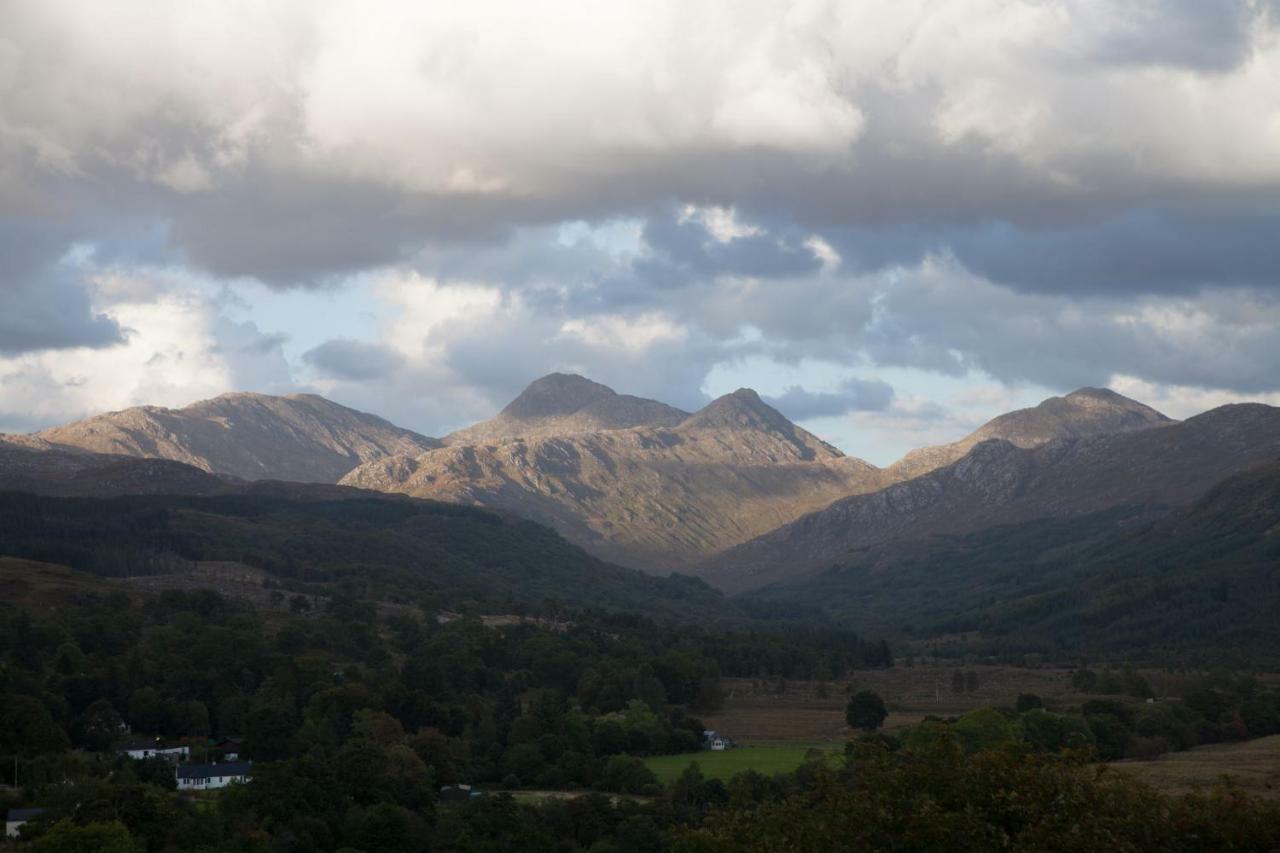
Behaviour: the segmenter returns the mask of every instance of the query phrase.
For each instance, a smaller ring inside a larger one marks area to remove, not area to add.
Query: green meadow
[[[753,770],[768,775],[795,770],[802,762],[810,747],[804,746],[756,746],[734,748],[720,752],[708,751],[670,755],[653,756],[645,759],[645,763],[662,784],[666,784],[676,779],[691,764],[696,762],[705,777],[726,781],[736,774],[748,770]]]

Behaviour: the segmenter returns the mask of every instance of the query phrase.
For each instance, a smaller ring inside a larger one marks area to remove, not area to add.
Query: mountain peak
[[[1033,448],[1057,440],[1126,432],[1164,426],[1175,422],[1156,410],[1107,388],[1083,387],[1061,397],[1050,397],[1033,407],[1016,410],[995,417],[961,440],[950,444],[911,451],[891,468],[900,478],[910,479],[956,461],[981,442],[998,438],[1021,448]]]
[[[1026,425],[1034,418],[1051,418],[1055,427],[1069,434],[1081,429],[1088,433],[1119,431],[1167,423],[1171,420],[1155,409],[1107,388],[1083,387],[1061,397],[1050,397],[1033,408],[1011,412],[985,425],[983,429],[995,425],[1003,419],[1007,422],[1018,421]],[[1043,429],[1050,424],[1044,423],[1039,425]]]
[[[451,445],[484,444],[519,438],[553,435],[567,435],[641,427],[669,427],[681,423],[688,415],[682,411],[653,400],[616,393],[613,389],[576,374],[552,373],[533,382],[494,417],[456,431],[445,438],[445,443]]]
[[[717,398],[689,418],[683,425],[692,428],[728,427],[785,430],[794,426],[781,413],[764,402],[754,390],[749,388],[739,388],[733,392]]]
[[[844,455],[838,450],[797,426],[775,409],[763,401],[754,389],[740,388],[735,391],[717,398],[679,425],[681,430],[724,429],[737,432],[754,431],[782,437],[797,448],[800,458],[810,460],[820,457],[834,459]]]
[[[511,418],[526,419],[571,414],[591,404],[617,395],[611,388],[576,374],[551,373],[531,383],[509,404],[500,413]]]

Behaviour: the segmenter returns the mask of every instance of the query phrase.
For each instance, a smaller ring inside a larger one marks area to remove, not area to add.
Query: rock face
[[[1280,458],[1280,409],[1259,404],[1238,404],[1219,408],[1177,424],[1078,438],[1062,438],[1028,449],[999,438],[981,442],[955,462],[905,482],[896,483],[874,493],[845,498],[756,539],[733,548],[698,567],[697,574],[725,591],[736,592],[808,576],[845,561],[863,549],[887,542],[940,533],[963,533],[995,525],[1048,517],[1063,517],[1130,505],[1182,505],[1197,498],[1226,476]]]
[[[276,396],[234,392],[178,409],[144,406],[101,415],[43,431],[24,440],[39,440],[46,448],[176,461],[209,472],[250,480],[269,479],[333,483],[363,462],[398,454],[416,454],[440,445],[439,441],[397,427],[380,418],[345,407],[311,394]]]
[[[914,450],[887,469],[896,480],[908,480],[955,462],[984,440],[1000,439],[1022,448],[1033,448],[1061,439],[1125,432],[1169,425],[1175,422],[1152,408],[1107,389],[1083,388],[1062,397],[1049,398],[1036,406],[1000,415],[959,441],[950,444]]]
[[[467,445],[499,442],[508,439],[577,434],[637,427],[673,427],[687,418],[688,413],[656,401],[617,393],[608,387],[576,375],[555,373],[535,381],[494,418],[454,432],[443,440],[446,445]]]
[[[446,447],[414,455],[397,455],[365,464],[342,479],[346,485],[500,508],[551,525],[572,541],[609,560],[657,572],[682,568],[845,496],[885,485],[883,471],[844,454],[791,423],[747,388],[722,397],[692,416],[652,401],[626,397],[580,377],[554,375],[536,382],[495,419],[449,436]]]

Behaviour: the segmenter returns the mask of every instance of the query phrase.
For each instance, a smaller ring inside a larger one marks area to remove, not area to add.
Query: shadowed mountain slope
[[[0,555],[63,565],[108,577],[182,573],[197,561],[245,564],[280,579],[334,596],[352,596],[352,587],[368,599],[434,608],[479,608],[498,613],[516,604],[536,605],[552,599],[574,607],[598,607],[690,621],[743,621],[743,614],[705,583],[685,576],[657,577],[601,562],[541,525],[489,511],[323,485],[295,486],[289,495],[267,484],[243,484],[244,493],[214,496],[127,496],[111,498],[59,498],[0,492]]]
[[[1193,504],[1154,516],[1136,507],[1122,507],[1088,515],[1003,525],[964,535],[936,535],[863,549],[840,566],[795,583],[770,586],[741,599],[748,610],[821,612],[860,629],[900,634],[923,644],[943,643],[954,654],[994,655],[1018,661],[1022,654],[1132,660],[1181,660],[1190,665],[1280,665],[1280,590],[1275,573],[1280,561],[1280,461],[1245,470],[1214,486]]]
[[[0,439],[0,491],[17,491],[48,495],[85,496],[106,496],[136,494],[220,494],[231,488],[231,480],[183,463],[165,459],[134,458],[123,456],[94,453],[76,448],[60,448],[29,436],[16,436],[10,440]]]
[[[1178,505],[1193,501],[1225,476],[1280,458],[1280,409],[1258,404],[1228,405],[1164,428],[1058,440],[1029,450],[999,439],[982,442],[955,463],[873,493],[849,497],[709,560],[697,572],[726,591],[739,591],[799,578],[854,559],[866,547],[939,533],[962,533],[993,525],[1085,514],[1124,505]]]

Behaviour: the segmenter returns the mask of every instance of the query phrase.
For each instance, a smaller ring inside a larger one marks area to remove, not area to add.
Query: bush
[[[1044,704],[1041,698],[1035,694],[1023,693],[1017,697],[1015,708],[1019,714],[1032,710],[1043,708]]]

